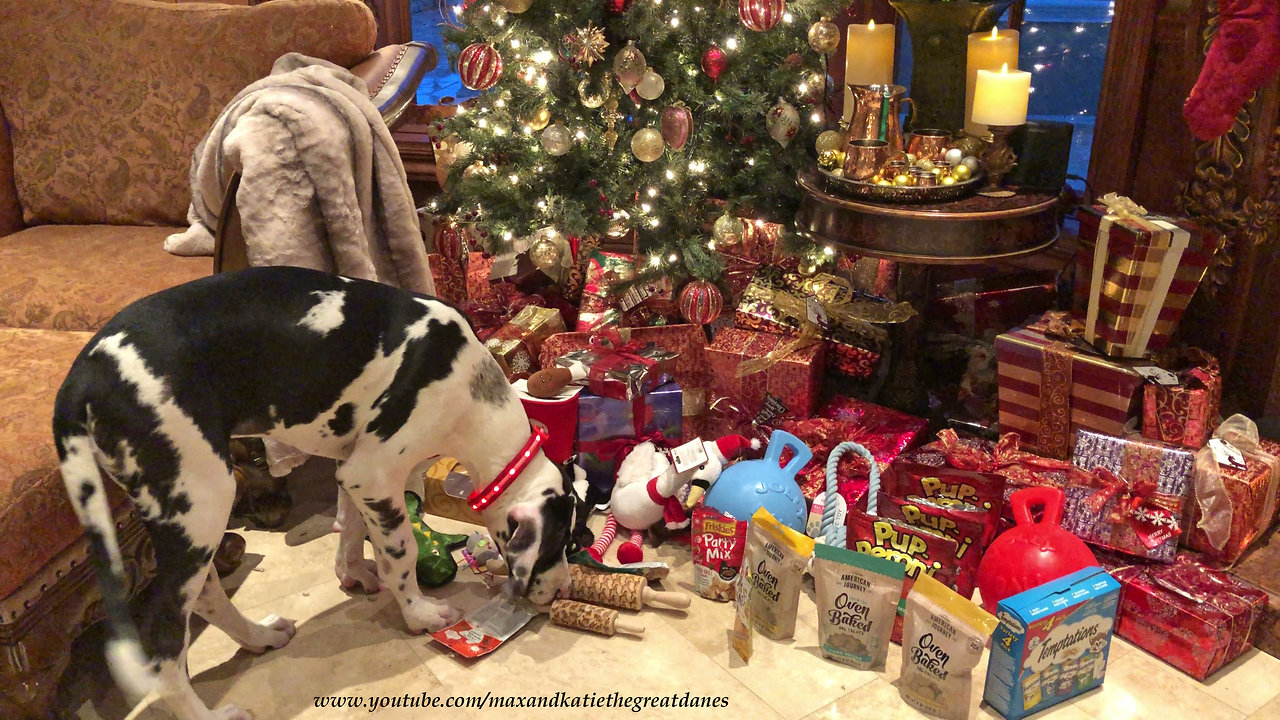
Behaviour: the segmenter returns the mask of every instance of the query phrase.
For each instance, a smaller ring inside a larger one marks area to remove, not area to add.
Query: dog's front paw
[[[344,590],[369,594],[377,593],[381,590],[382,586],[377,574],[376,565],[372,560],[362,559],[357,562],[348,563],[343,567],[338,568],[337,575]]]
[[[216,720],[256,720],[253,714],[234,705],[229,704],[220,707],[212,712],[212,717]]]
[[[287,645],[296,633],[296,621],[269,615],[257,624],[253,637],[246,643],[242,644],[242,648],[251,654],[262,654],[269,650],[282,648]]]
[[[463,615],[461,611],[441,602],[420,602],[405,609],[404,616],[410,632],[415,635],[434,632],[454,624],[462,619]]]

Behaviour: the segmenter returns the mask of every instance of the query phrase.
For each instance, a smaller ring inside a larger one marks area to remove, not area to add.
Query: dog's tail
[[[129,608],[125,584],[125,569],[97,457],[97,449],[89,430],[89,409],[82,404],[77,411],[64,402],[67,389],[65,385],[56,402],[53,428],[63,481],[75,511],[85,530],[103,599],[103,608],[111,635],[106,646],[106,659],[112,675],[120,689],[133,701],[139,700],[155,686],[158,678],[143,647]]]

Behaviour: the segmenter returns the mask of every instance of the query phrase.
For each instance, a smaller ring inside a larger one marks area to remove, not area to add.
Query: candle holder
[[[987,188],[995,188],[1001,186],[1005,175],[1013,169],[1017,159],[1008,142],[1009,135],[1020,126],[989,125],[988,128],[992,135],[992,139],[984,150],[981,158],[984,166],[987,179]]]

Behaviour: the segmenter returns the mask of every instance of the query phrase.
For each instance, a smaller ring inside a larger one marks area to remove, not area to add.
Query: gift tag
[[[768,425],[770,421],[788,411],[788,409],[779,398],[770,394],[766,394],[764,402],[761,409],[753,421],[756,425]]]
[[[825,309],[817,297],[811,295],[806,298],[807,317],[810,322],[824,328],[828,326],[828,318]]]
[[[645,300],[657,293],[658,287],[653,283],[639,283],[629,288],[619,296],[618,307],[625,312],[635,307]]]
[[[709,458],[700,437],[695,439],[671,450],[671,456],[676,473],[678,474],[705,464]]]
[[[1220,438],[1211,438],[1208,444],[1213,453],[1216,460],[1219,464],[1242,469],[1246,467],[1245,459],[1241,451],[1228,442]]]
[[[1137,366],[1132,369],[1139,374],[1145,379],[1158,385],[1167,386],[1175,386],[1180,384],[1177,376],[1173,373],[1155,366]]]
[[[516,253],[512,252],[506,254],[495,256],[491,269],[489,277],[490,280],[497,280],[516,275],[518,262]]]

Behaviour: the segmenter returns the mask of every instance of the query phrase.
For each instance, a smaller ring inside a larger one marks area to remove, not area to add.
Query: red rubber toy
[[[1009,500],[1017,525],[996,538],[987,549],[978,570],[977,582],[984,608],[994,614],[999,601],[1084,568],[1097,565],[1097,561],[1085,543],[1061,527],[1064,499],[1063,491],[1050,487],[1034,487],[1014,492]],[[1032,510],[1041,505],[1045,510],[1040,522],[1035,521]]]

